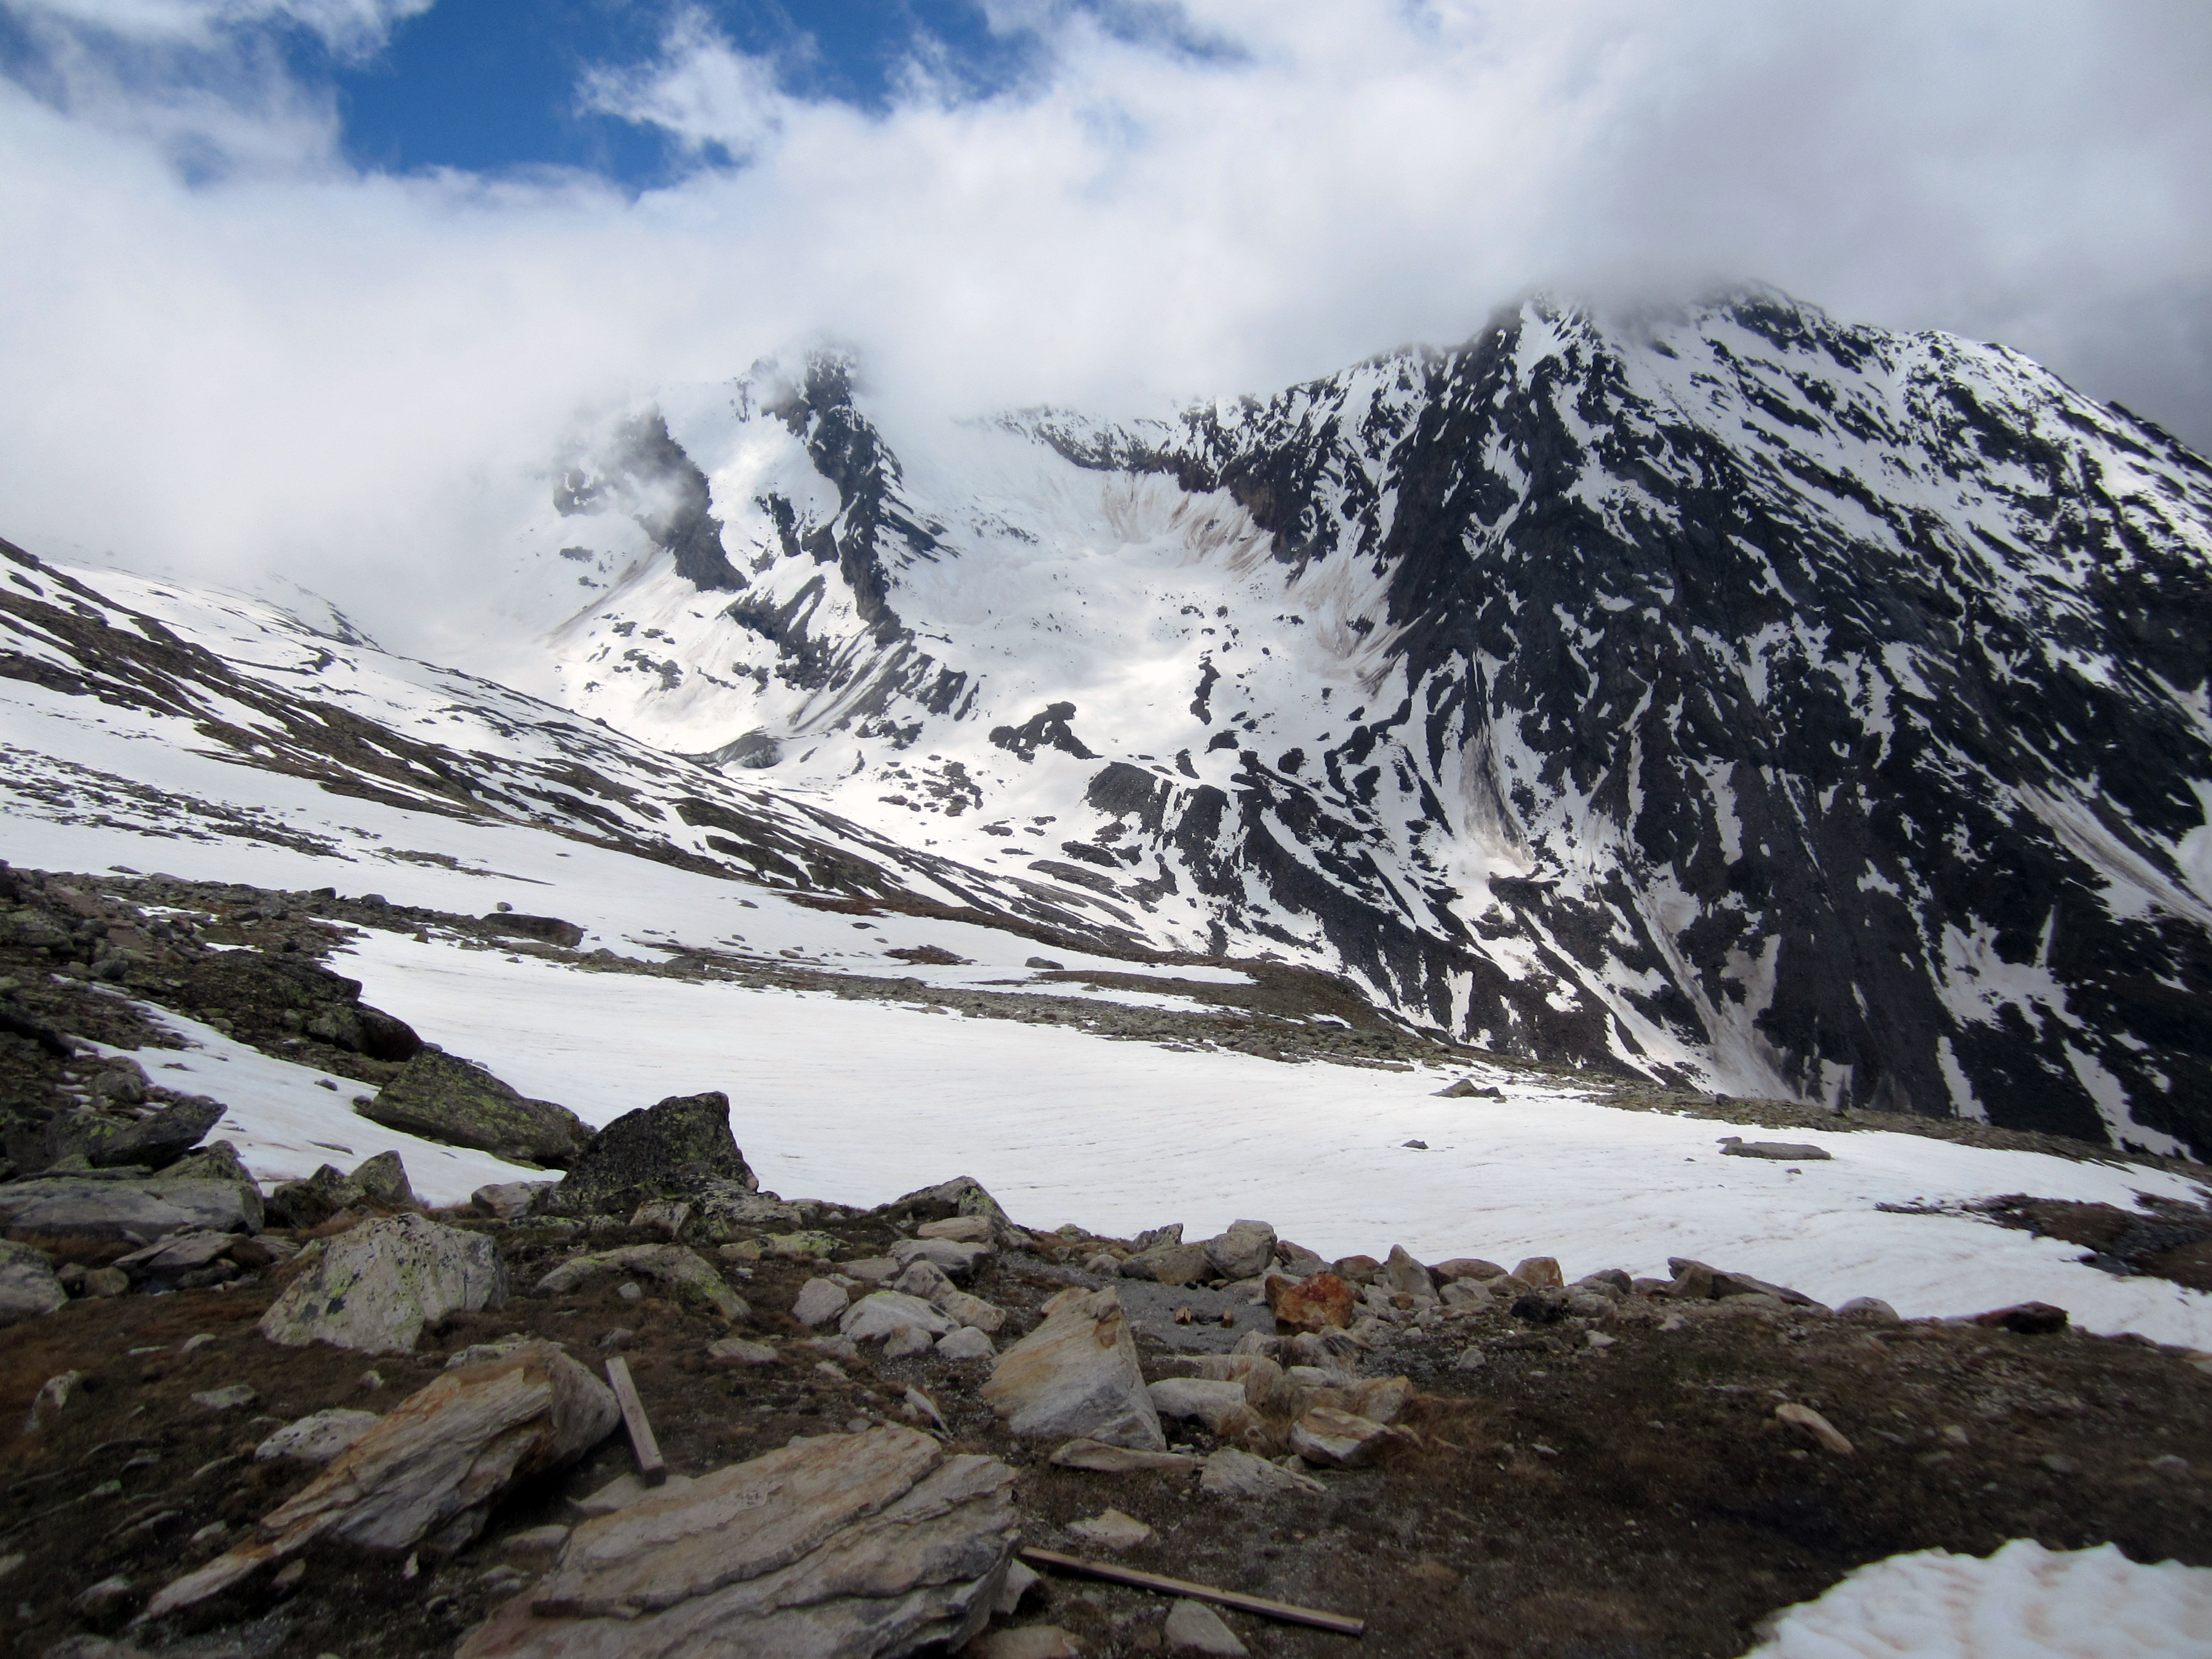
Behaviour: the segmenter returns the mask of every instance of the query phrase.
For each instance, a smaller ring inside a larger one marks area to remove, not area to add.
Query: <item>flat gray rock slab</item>
[[[419,1215],[405,1215],[371,1220],[326,1242],[320,1257],[291,1282],[265,1312],[258,1328],[266,1340],[296,1347],[319,1341],[368,1352],[412,1352],[422,1329],[455,1312],[503,1306],[508,1291],[503,1267],[489,1237],[435,1224]]]
[[[79,1254],[137,1239],[153,1239],[191,1228],[230,1233],[258,1231],[263,1217],[259,1195],[248,1183],[217,1179],[63,1176],[0,1184],[0,1233],[9,1239],[50,1247],[66,1254]]]
[[[753,1654],[798,1659],[872,1659],[960,1646],[984,1624],[998,1596],[1018,1535],[1012,1468],[988,1456],[951,1454],[927,1434],[888,1425],[858,1434],[804,1438],[765,1455],[651,1494],[574,1530],[553,1571],[465,1638],[456,1659],[707,1659]]]
[[[1164,1450],[1165,1439],[1142,1375],[1133,1335],[1115,1288],[1090,1291],[1071,1286],[1045,1304],[1043,1323],[1000,1356],[981,1395],[1018,1436],[1058,1440],[1082,1437],[1141,1449]]]
[[[605,1437],[620,1418],[612,1392],[552,1344],[534,1341],[490,1364],[443,1374],[386,1415],[304,1489],[262,1519],[240,1545],[163,1588],[146,1608],[149,1620],[191,1606],[312,1547],[395,1556],[419,1548],[434,1557],[453,1553],[475,1538],[491,1507],[519,1481],[566,1464]]]

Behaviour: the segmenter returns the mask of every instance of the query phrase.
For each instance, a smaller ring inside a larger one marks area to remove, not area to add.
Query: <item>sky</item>
[[[2001,340],[2212,450],[2212,9],[2191,0],[0,0],[0,534],[40,550],[246,583],[276,569],[394,617],[415,591],[395,574],[465,572],[545,497],[549,460],[565,437],[665,383],[729,378],[762,356],[831,341],[856,349],[884,407],[965,413],[1052,402],[1124,415],[1189,397],[1264,392],[1412,341],[1451,342],[1531,288],[1601,298],[1677,298],[1743,279],[1769,282],[1847,319]]]

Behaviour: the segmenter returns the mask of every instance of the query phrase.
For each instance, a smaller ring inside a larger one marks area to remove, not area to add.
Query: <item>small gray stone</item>
[[[289,1458],[319,1465],[326,1464],[353,1444],[380,1421],[379,1414],[334,1407],[319,1412],[280,1428],[257,1446],[253,1455],[258,1462]]]
[[[975,1327],[964,1325],[937,1340],[935,1350],[939,1357],[949,1361],[963,1361],[994,1358],[997,1352],[990,1334]]]
[[[778,1357],[776,1350],[769,1344],[737,1338],[726,1338],[709,1344],[707,1350],[708,1357],[718,1361],[749,1364],[766,1364],[775,1363]]]
[[[1155,1537],[1153,1528],[1120,1510],[1109,1508],[1098,1515],[1071,1523],[1067,1528],[1069,1534],[1094,1547],[1118,1552],[1132,1548]]]
[[[1249,1650],[1207,1604],[1187,1598],[1178,1600],[1168,1614],[1162,1634],[1170,1653],[1216,1656],[1227,1659],[1249,1655]]]
[[[255,1402],[258,1397],[255,1389],[243,1382],[193,1394],[190,1397],[194,1405],[210,1412],[225,1412],[241,1408]]]

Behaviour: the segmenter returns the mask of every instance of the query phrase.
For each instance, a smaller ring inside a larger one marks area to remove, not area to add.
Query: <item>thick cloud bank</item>
[[[1632,3],[1195,0],[1177,9],[991,0],[994,27],[1034,36],[1033,74],[981,95],[924,50],[883,112],[796,95],[775,62],[741,54],[701,15],[676,9],[655,59],[586,71],[580,103],[671,132],[697,166],[639,196],[587,175],[389,177],[345,164],[333,95],[295,76],[267,33],[282,18],[362,54],[419,4],[403,0],[0,0],[36,69],[0,83],[0,353],[11,392],[0,404],[0,532],[55,550],[246,580],[276,568],[326,590],[404,643],[546,489],[545,461],[563,433],[654,384],[728,376],[763,353],[828,336],[859,347],[888,402],[957,410],[1052,401],[1124,410],[1170,397],[1264,389],[1413,338],[1460,338],[1504,299],[1536,284],[1630,299],[1759,277],[1859,319],[2004,339],[2076,380],[2212,447],[2211,12],[2196,5]]]

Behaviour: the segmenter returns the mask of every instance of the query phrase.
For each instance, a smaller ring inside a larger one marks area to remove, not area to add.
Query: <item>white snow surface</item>
[[[140,1005],[146,1016],[191,1045],[181,1050],[151,1048],[134,1051],[94,1044],[103,1056],[129,1055],[161,1086],[220,1100],[228,1109],[209,1138],[229,1141],[263,1186],[306,1176],[325,1163],[348,1171],[366,1159],[392,1150],[399,1153],[416,1195],[434,1206],[456,1206],[484,1183],[556,1178],[542,1170],[510,1164],[487,1153],[450,1146],[381,1126],[352,1111],[351,1100],[373,1091],[368,1085],[270,1057],[200,1024],[159,1007]]]
[[[1855,1571],[1815,1601],[1786,1610],[1771,1638],[1747,1659],[2204,1659],[2212,1654],[2212,1571],[2171,1561],[2148,1566],[2130,1561],[2112,1544],[2078,1552],[2051,1552],[2026,1539],[2011,1540],[1985,1560],[1935,1549],[1892,1558]]]

